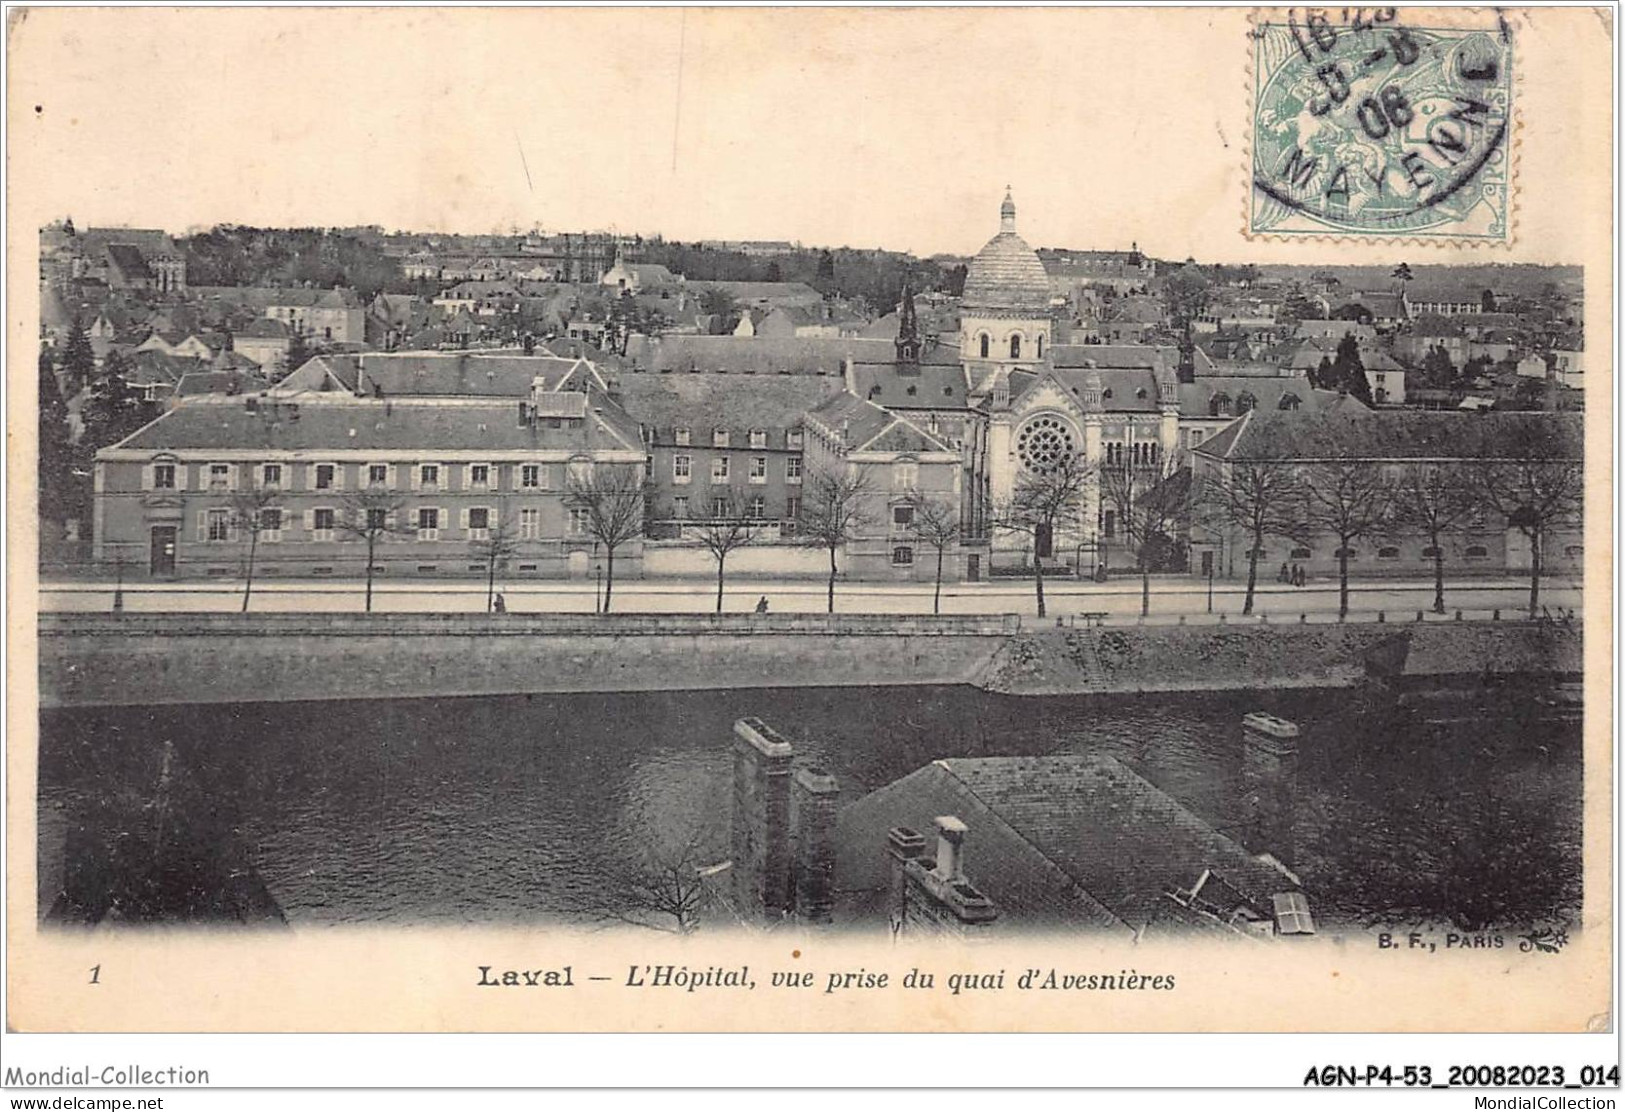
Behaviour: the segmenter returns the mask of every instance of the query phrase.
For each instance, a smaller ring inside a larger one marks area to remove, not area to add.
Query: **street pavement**
[[[1206,581],[1156,577],[1151,584],[1150,622],[1239,620],[1244,602],[1244,584],[1218,581],[1210,594]],[[239,580],[125,584],[122,593],[126,612],[231,612],[241,608],[243,589]],[[254,584],[249,609],[259,612],[355,612],[364,609],[364,583],[351,581],[277,579]],[[374,584],[373,610],[383,612],[479,612],[486,608],[486,583],[473,580],[379,581]],[[1111,621],[1139,619],[1141,599],[1139,579],[1119,578],[1106,584],[1048,579],[1045,586],[1048,615],[1076,620],[1082,614],[1104,614]],[[625,613],[709,612],[715,608],[715,584],[697,580],[634,580],[615,583],[610,610]],[[1429,580],[1371,580],[1351,582],[1350,619],[1369,620],[1380,610],[1389,621],[1414,620],[1418,608],[1432,621],[1433,583]],[[1335,620],[1339,604],[1336,580],[1315,580],[1300,588],[1270,582],[1258,584],[1252,620]],[[508,612],[591,613],[600,607],[600,587],[591,581],[497,581]],[[940,612],[947,614],[1036,614],[1033,582],[1025,580],[944,584]],[[726,584],[723,610],[749,613],[764,596],[773,612],[825,612],[827,599],[822,581],[742,580]],[[836,589],[836,612],[914,614],[932,612],[932,584],[839,582]],[[1508,578],[1446,583],[1447,620],[1460,608],[1466,618],[1488,618],[1497,608],[1508,620],[1526,613],[1528,580]],[[41,584],[40,607],[47,612],[108,612],[114,608],[114,586],[106,581],[48,581]],[[1554,576],[1541,582],[1541,603],[1553,613],[1581,609],[1581,592],[1575,579]]]

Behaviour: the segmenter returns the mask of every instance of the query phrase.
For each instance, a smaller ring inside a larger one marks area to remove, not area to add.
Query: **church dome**
[[[1036,253],[1015,231],[1015,207],[1008,193],[1001,207],[1001,231],[989,241],[969,264],[962,299],[963,309],[1003,316],[1035,316],[1048,314],[1051,297],[1051,284],[1047,273]]]

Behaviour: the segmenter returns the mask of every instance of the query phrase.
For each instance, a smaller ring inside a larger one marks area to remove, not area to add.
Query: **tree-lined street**
[[[484,580],[373,583],[372,607],[375,612],[478,612],[486,610],[486,582]],[[251,604],[254,612],[360,612],[365,609],[366,583],[280,580],[257,583]],[[1138,620],[1142,587],[1137,577],[1100,584],[1051,580],[1047,585],[1047,620],[1105,613],[1112,620]],[[241,608],[242,585],[226,581],[123,585],[125,612],[234,611]],[[716,611],[716,585],[707,582],[643,580],[617,583],[615,613],[696,613]],[[814,581],[729,579],[723,595],[723,612],[749,612],[765,596],[771,612],[824,612],[828,605],[826,584]],[[1340,594],[1336,580],[1314,580],[1302,588],[1269,583],[1256,587],[1253,613],[1246,620],[1296,621],[1301,613],[1313,620],[1336,620]],[[1350,620],[1367,620],[1380,609],[1390,621],[1413,620],[1418,609],[1433,621],[1434,584],[1426,580],[1353,581]],[[496,584],[509,613],[593,613],[602,593],[592,581],[506,583],[499,577]],[[1032,584],[1013,579],[994,583],[944,585],[939,603],[943,614],[1018,614],[1032,622]],[[934,585],[845,582],[835,597],[835,613],[931,614]],[[1485,617],[1498,607],[1507,621],[1526,615],[1527,581],[1498,578],[1450,586],[1445,621],[1459,608],[1469,617]],[[1182,577],[1152,580],[1150,623],[1210,620],[1207,583]],[[115,585],[107,580],[43,583],[39,602],[44,611],[112,611]],[[1245,583],[1220,581],[1213,586],[1211,619],[1243,620]],[[1542,596],[1552,615],[1582,608],[1581,590],[1576,580],[1547,578]]]

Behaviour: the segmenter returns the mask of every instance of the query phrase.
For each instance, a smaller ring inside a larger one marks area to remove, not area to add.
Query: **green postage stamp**
[[[1253,78],[1251,176],[1245,228],[1249,237],[1355,236],[1504,244],[1512,242],[1513,34],[1499,14],[1465,11],[1419,13],[1415,24],[1398,8],[1281,9],[1255,16],[1251,41]],[[1487,16],[1488,27],[1446,26],[1465,16]]]

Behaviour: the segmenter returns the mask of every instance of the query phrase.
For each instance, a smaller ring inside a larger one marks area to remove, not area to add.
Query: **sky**
[[[124,224],[182,230],[226,222],[272,225],[374,225],[415,231],[612,230],[681,238],[774,239],[933,253],[973,253],[994,231],[1005,186],[1014,189],[1020,230],[1033,245],[1145,249],[1161,258],[1256,259],[1266,254],[1240,236],[1248,113],[1246,10],[822,9],[275,9],[36,9],[15,18],[10,29],[12,178],[44,183],[22,199],[37,202],[43,220],[70,214],[80,225]],[[1307,258],[1289,247],[1268,256],[1279,262]]]

